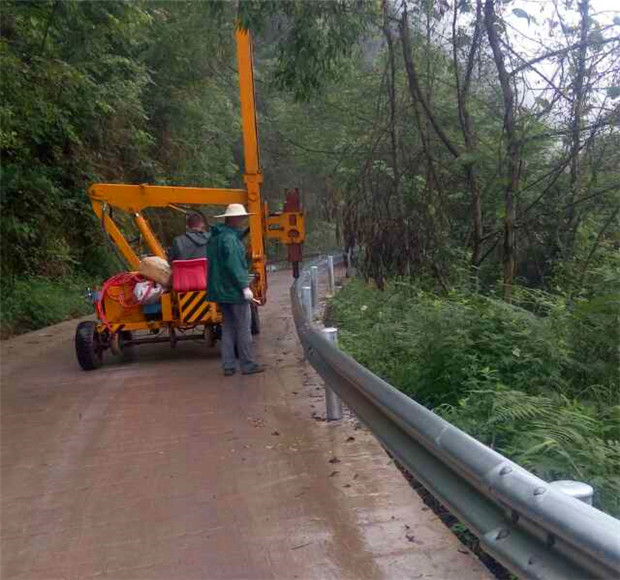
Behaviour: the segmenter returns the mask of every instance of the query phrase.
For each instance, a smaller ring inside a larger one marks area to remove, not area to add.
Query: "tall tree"
[[[495,0],[485,0],[484,17],[485,26],[497,70],[503,97],[504,115],[503,125],[506,138],[506,183],[504,191],[505,207],[503,257],[504,269],[503,276],[504,298],[511,302],[515,271],[515,222],[516,218],[515,199],[519,184],[520,149],[515,117],[516,101],[509,74],[506,69],[504,56],[498,30],[498,20],[495,10]]]
[[[464,163],[467,180],[471,196],[472,224],[472,253],[471,262],[474,267],[478,267],[482,259],[483,228],[481,192],[473,159],[476,149],[469,107],[469,98],[476,57],[480,47],[483,26],[482,7],[482,0],[477,0],[473,34],[467,55],[463,79],[460,71],[461,67],[458,55],[458,49],[461,44],[457,25],[459,10],[459,1],[455,0],[453,12],[452,31],[452,41],[455,81],[460,125],[463,133],[467,158]]]

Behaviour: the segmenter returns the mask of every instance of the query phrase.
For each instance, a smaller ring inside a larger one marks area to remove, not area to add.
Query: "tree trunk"
[[[452,29],[453,35],[453,54],[459,116],[467,153],[473,153],[475,147],[472,128],[467,104],[476,54],[479,46],[481,34],[482,7],[481,0],[477,0],[477,5],[475,27],[466,67],[464,82],[461,85],[457,52],[457,26],[458,2],[455,0]],[[481,263],[483,230],[481,194],[476,175],[474,164],[468,162],[465,167],[466,176],[472,202],[472,218],[473,222],[472,235],[472,251],[471,264],[475,268]]]
[[[586,61],[589,24],[589,0],[582,0],[578,3],[581,17],[580,28],[580,46],[577,58],[576,74],[573,93],[573,104],[571,134],[570,200],[567,224],[567,245],[563,248],[566,259],[572,255],[574,243],[575,217],[576,219],[575,202],[579,197],[581,185],[580,156],[583,108],[585,100],[584,82],[586,74]]]
[[[431,110],[429,104],[420,88],[419,80],[412,55],[412,50],[407,9],[404,4],[400,24],[400,36],[408,82],[409,89],[413,100],[420,103],[436,134],[452,155],[456,158],[460,154],[456,146],[452,143],[439,124]]]
[[[507,302],[511,302],[515,268],[515,209],[514,196],[518,189],[519,181],[520,152],[515,121],[515,96],[511,84],[511,79],[506,70],[500,41],[496,26],[497,22],[494,6],[494,0],[485,0],[484,14],[485,26],[495,62],[502,91],[504,106],[504,131],[506,135],[507,159],[507,169],[506,174],[507,182],[505,190],[505,213],[503,259],[504,266],[503,273],[504,298]]]
[[[389,21],[388,0],[383,0],[383,32],[386,39],[388,50],[389,67],[388,84],[388,94],[390,110],[390,132],[392,163],[394,176],[393,179],[394,193],[401,207],[400,190],[400,169],[397,130],[397,113],[396,90],[396,68],[393,37]]]

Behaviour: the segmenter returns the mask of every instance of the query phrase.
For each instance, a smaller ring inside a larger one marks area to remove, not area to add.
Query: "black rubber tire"
[[[251,334],[256,335],[260,334],[260,319],[258,306],[255,304],[251,304]]]
[[[218,340],[216,329],[214,325],[205,325],[204,335],[205,343],[207,348],[212,348],[216,346],[217,338]]]
[[[120,334],[121,338],[121,350],[131,348],[134,346],[126,343],[131,342],[131,341],[133,337],[133,333],[132,332],[127,330],[123,330]]]
[[[133,344],[126,344],[131,341],[133,337],[132,332],[126,330],[121,332],[120,340],[121,346],[121,360],[126,361],[130,361],[134,360],[135,356],[135,349]]]
[[[76,330],[75,343],[76,353],[78,361],[82,369],[86,371],[94,370],[100,367],[102,363],[102,350],[99,343],[99,337],[96,327],[96,323],[91,321],[84,321],[79,323]]]

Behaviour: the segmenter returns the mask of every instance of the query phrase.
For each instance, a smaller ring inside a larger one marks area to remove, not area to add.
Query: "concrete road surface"
[[[222,377],[217,352],[197,343],[180,343],[175,351],[167,345],[138,346],[134,361],[119,362],[111,356],[99,371],[81,371],[74,357],[73,336],[76,323],[71,321],[1,343],[1,530],[1,579],[39,580],[91,578],[185,580],[237,579],[480,579],[490,577],[480,563],[464,549],[411,489],[370,434],[350,418],[339,424],[323,422],[324,404],[320,380],[302,358],[289,309],[290,272],[271,274],[269,303],[262,311],[263,331],[257,343],[258,357],[270,367],[265,375]]]

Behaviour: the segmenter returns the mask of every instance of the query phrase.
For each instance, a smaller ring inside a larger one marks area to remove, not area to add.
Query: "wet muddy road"
[[[197,343],[180,343],[175,351],[163,344],[138,347],[133,361],[120,362],[110,356],[102,369],[87,373],[78,368],[73,349],[74,321],[2,342],[1,473],[2,579],[41,580],[91,578],[186,580],[235,579],[340,579],[489,578],[483,567],[462,547],[415,494],[373,438],[351,418],[337,424],[320,421],[325,411],[320,380],[302,358],[289,308],[290,272],[271,274],[270,304],[262,309],[262,333],[257,342],[258,358],[270,367],[265,375],[222,377],[217,352]]]

